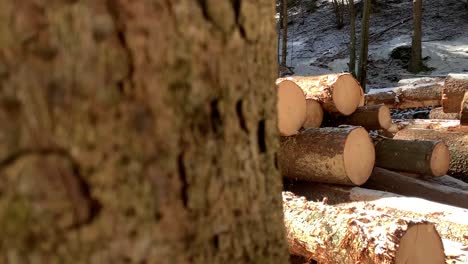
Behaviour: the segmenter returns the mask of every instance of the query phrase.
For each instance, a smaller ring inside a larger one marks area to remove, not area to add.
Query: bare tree
[[[350,23],[350,53],[349,68],[349,72],[353,74],[356,78],[355,63],[356,65],[356,42],[355,21],[355,13],[354,0],[349,0],[348,3],[349,7]]]
[[[363,0],[364,2],[363,12],[361,24],[361,45],[359,61],[358,74],[358,79],[361,84],[362,88],[366,91],[366,77],[367,69],[368,49],[369,27],[370,14],[371,4],[371,0]]]
[[[408,70],[415,73],[420,71],[423,69],[422,56],[422,43],[421,45],[422,37],[422,0],[413,0],[413,35],[412,40],[411,57],[409,65]]]
[[[281,67],[287,68],[287,48],[288,28],[288,0],[282,0],[282,23],[283,27],[282,44],[282,52]]]

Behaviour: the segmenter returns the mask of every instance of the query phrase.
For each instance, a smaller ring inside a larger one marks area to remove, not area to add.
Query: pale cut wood
[[[441,102],[443,82],[436,83],[427,83],[389,88],[379,89],[371,89],[367,95],[366,93],[366,105],[384,104],[391,108],[398,108],[402,109],[419,107],[440,106]]]
[[[307,99],[306,102],[306,117],[305,121],[303,125],[304,128],[318,128],[322,124],[324,113],[322,108],[319,102],[315,100],[311,99]]]
[[[426,129],[449,130],[459,130],[460,121],[458,120],[431,119],[393,119],[392,122],[393,122],[388,131],[392,133],[396,133],[401,130],[406,128],[409,129]]]
[[[369,263],[410,263],[414,264],[443,263],[445,259],[443,243],[433,224],[422,219],[402,217],[396,214],[394,209],[381,206],[377,208],[367,203],[359,202],[340,205],[329,205],[324,202],[309,201],[290,192],[283,192],[283,203],[284,217],[290,253],[302,256],[308,259],[313,259],[321,263],[338,263],[342,264]]]
[[[465,92],[462,103],[461,104],[461,109],[459,114],[460,118],[460,124],[464,126],[467,126],[468,124],[468,91],[466,92]]]
[[[450,161],[450,154],[447,145],[443,142],[439,140],[406,140],[392,139],[381,137],[373,137],[376,151],[376,160],[375,165],[380,167],[397,171],[401,171],[432,176],[443,176],[448,172]]]
[[[280,149],[278,153],[278,160],[281,172],[286,177],[311,181],[333,183],[351,185],[359,185],[364,183],[371,174],[375,159],[375,152],[373,144],[365,128],[348,126],[344,128],[313,128],[305,130],[294,136],[286,137],[282,137],[281,142]]]
[[[458,113],[447,113],[443,112],[443,108],[442,107],[438,107],[433,109],[432,109],[429,114],[429,119],[443,119],[456,120],[460,119],[460,114]]]
[[[450,167],[448,173],[450,175],[460,179],[466,182],[468,181],[468,133],[461,131],[448,131],[442,130],[420,129],[403,129],[395,134],[394,139],[417,140],[441,140],[445,142],[449,148],[451,158]]]
[[[367,106],[358,107],[356,111],[352,115],[348,116],[340,116],[338,115],[330,116],[329,120],[325,123],[331,126],[348,125],[361,126],[368,130],[372,130],[387,129],[391,126],[392,122],[391,115],[389,108],[382,104],[381,105]]]
[[[368,180],[362,187],[372,189],[383,191],[390,192],[406,196],[423,198],[424,199],[450,205],[457,206],[463,208],[468,209],[468,191],[466,191],[432,182],[426,181],[419,178],[406,176],[399,173],[376,167]]]
[[[460,113],[460,106],[462,102],[465,92],[468,91],[468,74],[449,74],[445,80],[445,84],[443,90],[442,104],[444,112],[449,113]]]
[[[350,73],[342,73],[338,74],[332,74],[317,76],[295,76],[277,79],[277,84],[284,80],[289,80],[294,82],[301,87],[305,94],[307,99],[313,99],[318,101],[321,103],[324,110],[330,112],[338,112],[344,115],[349,115],[353,113],[359,105],[362,100],[362,91],[361,87],[355,78]]]
[[[281,135],[286,136],[292,135],[297,133],[304,123],[306,116],[306,100],[304,94],[300,88],[295,83],[290,81],[284,80],[278,85],[277,94],[278,99],[277,106],[278,124],[278,129]]]

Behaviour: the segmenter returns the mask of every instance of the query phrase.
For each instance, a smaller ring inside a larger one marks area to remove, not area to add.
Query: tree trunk
[[[451,120],[429,119],[393,119],[393,123],[388,131],[392,133],[396,133],[401,130],[406,129],[433,129],[440,130],[455,131],[459,129],[459,124],[460,124],[459,120]]]
[[[444,142],[437,140],[403,140],[374,137],[374,141],[376,153],[376,166],[391,170],[415,173],[420,175],[437,176],[442,176],[446,174],[449,168],[450,158],[450,154],[447,146]]]
[[[314,128],[308,129],[297,135],[289,137],[283,137],[278,155],[278,161],[282,174],[286,177],[318,182],[324,182],[351,185],[359,185],[364,183],[371,174],[375,158],[374,147],[369,136],[364,128],[360,127],[349,127],[347,128]]]
[[[425,221],[401,217],[392,209],[382,207],[376,208],[365,203],[352,203],[348,205],[328,205],[324,202],[309,201],[290,192],[283,192],[283,203],[286,227],[290,253],[318,261],[320,263],[340,263],[344,264],[365,263],[425,263],[443,263],[445,259],[443,244],[441,239],[433,224]]]
[[[461,104],[461,109],[459,114],[460,118],[460,125],[467,126],[468,126],[468,91],[466,91]]]
[[[274,1],[242,1],[238,7],[227,1],[24,1],[2,0],[0,6],[0,69],[0,118],[2,122],[0,152],[0,263],[286,263],[288,259],[281,207],[281,177],[275,166],[278,137],[276,126],[276,100],[274,83],[277,66],[275,62]]]
[[[371,4],[371,0],[363,0],[364,4],[361,25],[361,38],[359,63],[358,74],[358,79],[364,91],[367,91],[366,86],[366,80],[368,52],[369,25],[370,15]]]
[[[392,122],[390,111],[387,106],[383,105],[366,106],[358,107],[356,111],[352,115],[348,116],[330,116],[325,125],[326,126],[333,126],[346,125],[361,126],[368,130],[372,130],[387,129],[391,126]]]
[[[277,82],[280,86],[284,80],[292,81],[302,88],[307,99],[313,99],[318,101],[321,103],[324,110],[330,112],[337,112],[346,115],[352,114],[356,109],[360,103],[362,98],[361,87],[351,74],[347,73],[340,74],[332,74],[317,76],[296,76],[277,79]]]
[[[288,0],[282,0],[282,23],[283,27],[282,46],[282,52],[281,67],[287,67],[287,50],[288,30]]]
[[[459,132],[438,130],[420,129],[403,129],[395,134],[395,139],[418,140],[443,140],[448,146],[450,151],[451,157],[450,167],[448,174],[464,181],[468,183],[468,148],[465,146],[468,146],[468,134],[465,132]]]
[[[317,128],[321,126],[323,119],[324,113],[321,104],[317,101],[313,99],[309,99],[307,100],[306,101],[306,117],[305,121],[303,125],[304,128]]]
[[[349,11],[350,21],[350,52],[349,67],[349,71],[355,78],[356,76],[356,69],[355,71],[356,63],[356,24],[355,19],[356,17],[354,4],[354,0],[348,0]]]
[[[432,109],[429,114],[429,119],[437,119],[454,120],[459,120],[460,118],[460,114],[458,113],[444,113],[442,107],[439,107]]]
[[[416,73],[422,71],[423,67],[422,58],[422,49],[421,45],[422,41],[422,0],[413,0],[413,35],[412,40],[411,57],[409,66],[408,71]]]
[[[445,84],[443,88],[442,107],[443,105],[444,112],[449,113],[460,113],[460,108],[464,95],[468,90],[468,74],[449,74],[445,80]]]
[[[366,188],[390,192],[406,196],[423,198],[424,199],[450,205],[457,206],[463,208],[468,209],[468,191],[461,190],[456,188],[441,185],[437,183],[425,181],[417,178],[406,176],[399,173],[376,167],[368,181],[362,186]]]

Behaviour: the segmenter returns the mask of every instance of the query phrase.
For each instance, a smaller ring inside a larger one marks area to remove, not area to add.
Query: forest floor
[[[468,11],[463,0],[423,0],[423,38],[422,42],[424,63],[430,70],[416,74],[408,72],[404,67],[404,63],[399,59],[392,58],[390,54],[397,47],[411,45],[412,25],[412,1],[378,0],[371,14],[370,22],[368,68],[368,75],[367,87],[372,88],[382,88],[396,86],[397,80],[420,76],[443,76],[449,73],[455,73],[468,72]],[[294,75],[317,75],[348,70],[350,30],[349,23],[349,16],[345,14],[344,27],[337,29],[331,0],[316,0],[317,9],[313,12],[309,11],[310,0],[297,0],[295,5],[289,9],[288,42],[288,49],[287,66],[291,67]],[[356,51],[358,56],[359,50],[360,25],[362,4],[355,0],[357,11],[356,21],[357,45]]]

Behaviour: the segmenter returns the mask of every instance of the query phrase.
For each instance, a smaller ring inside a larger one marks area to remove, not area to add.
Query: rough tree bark
[[[283,31],[282,40],[282,48],[281,67],[286,67],[287,63],[287,44],[288,24],[288,1],[286,0],[282,0],[281,7],[282,5],[282,27]]]
[[[361,40],[360,47],[361,45],[360,53],[358,71],[358,79],[364,91],[366,91],[366,78],[367,68],[368,50],[369,28],[370,13],[371,5],[371,0],[363,0],[364,2],[363,12],[361,24]]]
[[[422,41],[422,0],[413,0],[413,35],[412,39],[411,58],[408,69],[409,71],[417,73],[423,69],[422,56],[422,49],[421,45]]]
[[[0,117],[2,121],[0,151],[0,263],[286,263],[288,259],[282,219],[281,179],[274,160],[278,144],[276,121],[275,70],[274,0],[244,1],[179,1],[67,1],[3,0],[0,4]]]

